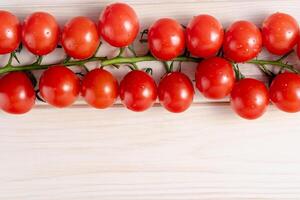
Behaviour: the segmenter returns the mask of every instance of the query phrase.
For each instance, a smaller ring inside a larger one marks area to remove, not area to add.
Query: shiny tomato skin
[[[235,81],[235,74],[232,66],[230,62],[223,58],[217,57],[213,57],[204,60],[199,63],[195,74],[196,86],[201,93],[207,98],[214,99],[221,99],[229,95],[234,85]]]
[[[225,57],[235,62],[245,62],[256,57],[261,51],[262,47],[262,38],[260,30],[258,29],[256,25],[251,22],[247,21],[236,21],[228,27],[227,31],[225,32],[223,48]]]
[[[56,20],[53,16],[48,13],[44,12],[36,12],[26,17],[22,29],[22,42],[30,52],[36,55],[42,56],[48,54],[54,50],[57,46],[59,40],[60,30]]]
[[[17,49],[20,44],[21,40],[21,26],[19,20],[16,16],[9,12],[0,10],[0,15],[0,54],[5,54],[10,53]]]
[[[300,75],[292,73],[286,72],[276,76],[272,82],[270,88],[270,98],[273,104],[278,108],[283,111],[292,113],[300,111]]]
[[[71,57],[77,59],[86,59],[92,57],[95,53],[98,47],[100,40],[100,38],[98,34],[97,27],[95,23],[87,17],[80,16],[72,19],[65,24],[62,35],[62,45],[66,53]]]
[[[152,54],[154,56],[158,59],[166,61],[171,60],[175,58],[181,54],[184,50],[185,46],[185,35],[183,27],[179,24],[176,20],[168,18],[163,18],[158,20],[151,25],[149,29],[148,38],[148,43],[150,51]]]
[[[157,98],[157,87],[152,77],[145,72],[143,71],[136,70],[129,72],[123,79],[120,83],[120,97],[123,104],[124,105],[129,109],[133,111],[138,112],[144,111],[152,107],[155,102]]]
[[[114,76],[109,72],[103,69],[94,69],[86,74],[82,81],[81,90],[81,94],[85,100],[88,104],[95,108],[102,109],[107,108],[113,105],[115,102],[118,96],[119,92],[118,83]]]
[[[30,80],[25,73],[21,72],[12,72],[3,76],[0,80],[0,108],[6,112],[12,114],[22,114],[26,113],[32,109],[35,104],[35,93],[34,88]]]
[[[269,104],[269,97],[268,90],[264,83],[258,80],[250,78],[246,78],[237,82],[233,88],[232,92],[231,93],[231,106],[236,113],[241,117],[249,120],[256,119],[263,115],[265,112]]]
[[[198,15],[191,20],[187,26],[186,31],[187,47],[192,55],[204,58],[215,56],[221,48],[223,42],[224,32],[223,28],[221,24],[217,19],[212,16],[208,15]]]
[[[190,79],[184,74],[180,72],[172,72],[165,75],[160,82],[158,86],[158,95],[161,105],[169,111],[175,113],[179,113],[184,111],[188,109],[192,103],[193,102],[194,92],[194,88],[192,83]]]
[[[102,12],[99,18],[98,31],[102,38],[111,45],[117,47],[125,47],[130,45],[135,39],[139,31],[140,27],[138,17],[133,8],[128,5],[124,3],[114,3],[107,6]]]
[[[74,72],[64,66],[58,65],[57,66],[53,66],[44,71],[40,79],[39,86],[39,90],[42,98],[48,103],[53,106],[60,108],[66,107],[72,105],[77,98],[79,94],[80,90],[80,79],[76,76]]]
[[[283,55],[291,51],[296,44],[298,40],[299,36],[299,26],[296,20],[291,16],[287,14],[278,12],[273,14],[265,19],[262,26],[262,30],[263,44],[270,53],[277,55]]]

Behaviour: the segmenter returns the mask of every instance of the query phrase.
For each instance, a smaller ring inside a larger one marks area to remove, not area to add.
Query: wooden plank
[[[62,110],[48,109],[36,109],[28,115],[22,116],[17,118],[13,116],[2,116],[1,127],[0,164],[0,199],[13,200],[21,199],[26,200],[59,199],[147,199],[300,199],[300,159],[298,155],[300,149],[299,142],[299,129],[295,122],[300,114],[291,115],[279,112],[273,108],[262,118],[256,121],[247,121],[239,119],[232,114],[227,104],[208,105],[198,104],[182,115],[169,114],[158,106],[144,113],[133,113],[117,107],[103,111],[82,108]],[[56,120],[59,115],[61,120]]]
[[[97,110],[86,107],[81,100],[73,107],[61,110],[39,105],[25,116],[14,116],[1,114],[0,133],[0,200],[126,200],[167,200],[208,199],[212,200],[269,199],[300,199],[300,159],[298,155],[300,149],[299,120],[300,114],[287,114],[279,111],[272,106],[263,117],[255,121],[242,120],[232,113],[228,103],[209,103],[198,94],[196,102],[187,112],[180,114],[172,114],[157,106],[143,113],[133,113],[118,105],[106,110]],[[273,12],[280,11],[288,12],[300,20],[300,5],[298,0],[279,1],[263,0],[245,1],[207,0],[200,1],[190,0],[184,2],[177,0],[150,1],[146,0],[129,0],[140,16],[143,28],[149,26],[155,19],[165,16],[177,18],[180,22],[185,23],[194,15],[201,13],[209,13],[219,18],[225,26],[237,19],[251,20],[259,25],[265,16]],[[88,0],[84,1],[74,0],[28,0],[24,1],[14,0],[0,0],[0,8],[12,11],[22,18],[34,11],[43,10],[50,12],[57,17],[61,25],[72,16],[85,15],[96,20],[102,8],[108,1]],[[252,66],[243,65],[242,70],[249,76],[263,79],[259,71]],[[155,69],[155,77],[158,81],[164,69],[157,63],[141,63],[142,67],[152,65]],[[58,50],[47,58],[48,62],[60,59],[63,55]],[[21,57],[24,62],[30,63],[35,57],[25,52]],[[115,49],[106,47],[99,54],[111,54],[118,53]],[[193,77],[193,67],[186,66],[184,71]],[[120,80],[126,71],[112,71]],[[300,62],[293,56],[290,61],[294,63]],[[6,57],[1,57],[0,62],[5,62]],[[273,57],[264,53],[263,57]],[[97,64],[90,64],[91,69]]]

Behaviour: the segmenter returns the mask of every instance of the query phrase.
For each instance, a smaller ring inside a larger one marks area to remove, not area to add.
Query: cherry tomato
[[[118,96],[118,83],[117,81],[111,73],[103,69],[94,69],[86,74],[82,82],[81,93],[87,103],[92,106],[96,108],[103,109],[112,106],[116,100]]]
[[[186,30],[187,40],[187,47],[191,54],[200,57],[210,57],[216,55],[219,50],[221,47],[223,42],[224,32],[223,28],[220,22],[215,18],[209,15],[198,15],[191,20],[187,26]]]
[[[231,106],[236,113],[240,116],[244,118],[249,120],[258,118],[264,114],[269,104],[269,97],[268,90],[264,83],[255,79],[250,78],[246,78],[241,80],[235,84],[231,93]]]
[[[136,70],[129,72],[123,79],[120,84],[120,97],[123,104],[130,110],[138,112],[143,111],[149,108],[154,104],[157,97],[157,87],[152,77],[145,72],[143,71]]]
[[[40,79],[39,86],[40,93],[43,99],[48,103],[53,106],[61,108],[69,106],[74,103],[78,96],[80,91],[80,83],[79,79],[74,72],[64,66],[53,66],[44,71]]]
[[[101,14],[99,19],[98,30],[100,34],[106,42],[107,41],[110,45],[117,47],[124,47],[130,45],[135,39],[139,31],[139,27],[140,27],[138,18],[133,8],[128,5],[124,3],[114,3],[109,5],[105,8]]]
[[[0,27],[0,54],[5,54],[10,53],[17,49],[21,41],[21,26],[19,21],[17,17],[9,12],[5,11],[0,11],[0,22],[1,20]]]
[[[270,88],[270,98],[273,103],[277,107],[281,110],[287,112],[296,112],[300,111],[300,76],[297,74],[285,72],[287,73],[278,74],[272,82]]]
[[[165,75],[160,82],[158,88],[158,95],[160,102],[168,111],[176,113],[182,112],[188,109],[192,103],[193,102],[194,90],[193,85],[189,78],[184,74],[180,72],[173,72]]]
[[[62,44],[64,49],[69,56],[74,58],[77,59],[86,59],[92,57],[95,53],[98,47],[100,40],[99,35],[98,37],[97,27],[95,23],[88,18],[86,17],[80,16],[74,18],[67,22],[65,26],[64,27],[62,35]]]
[[[262,26],[262,30],[263,44],[269,52],[270,52],[277,55],[282,55],[287,53],[292,50],[295,45],[296,45],[299,35],[299,26],[296,20],[291,16],[287,14],[283,13],[275,13],[265,19]]]
[[[148,36],[148,42],[149,48],[152,54],[157,58],[161,60],[171,60],[175,58],[181,54],[184,50],[185,46],[185,35],[183,27],[179,24],[176,20],[167,18],[162,18],[164,19],[160,19],[150,26]]]
[[[21,72],[11,72],[11,73],[4,75],[0,80],[0,108],[4,110],[6,112],[12,114],[23,114],[31,110],[33,107],[35,103],[35,93],[34,88],[30,80],[25,73]]]
[[[238,21],[230,25],[225,34],[223,48],[225,56],[226,57],[231,60],[237,62],[244,62],[254,58],[255,57],[259,54],[262,48],[262,38],[260,30],[256,27],[256,25],[251,22],[247,21]]]
[[[54,50],[57,46],[59,40],[59,36],[60,30],[55,18],[51,15],[49,13],[41,12],[36,12],[27,17],[24,22],[22,32],[22,39],[23,43],[30,52],[36,55],[42,56],[48,54]]]
[[[231,91],[235,82],[235,76],[233,68],[230,62],[222,58],[218,57],[213,57],[207,59],[200,62],[197,68],[195,76],[196,86],[198,89],[205,97],[213,99],[220,99],[226,97]]]

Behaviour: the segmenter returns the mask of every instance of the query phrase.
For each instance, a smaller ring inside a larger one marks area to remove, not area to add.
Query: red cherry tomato
[[[96,108],[103,109],[112,106],[116,100],[118,96],[118,83],[117,81],[111,73],[103,69],[94,69],[86,74],[82,82],[81,93],[87,103],[92,106]]]
[[[31,110],[33,107],[35,103],[35,92],[32,84],[30,80],[25,73],[21,72],[12,72],[8,74],[7,74],[0,79],[0,108],[4,110],[6,112],[12,114],[23,114]]]
[[[36,55],[42,56],[48,54],[54,50],[57,46],[59,40],[59,36],[60,30],[58,25],[54,17],[48,13],[42,12],[36,12],[27,17],[24,22],[23,26],[22,35],[22,39],[23,43],[29,51]]]
[[[5,54],[10,53],[17,49],[21,41],[21,26],[19,21],[17,17],[9,12],[5,11],[0,11],[0,54]]]
[[[297,74],[285,72],[287,73],[278,74],[272,82],[270,88],[270,98],[271,100],[275,105],[277,107],[281,110],[287,112],[296,112],[300,111],[300,76]]]
[[[139,21],[137,16],[133,8],[128,5],[124,3],[114,3],[109,5],[105,8],[101,14],[99,19],[98,30],[100,34],[106,42],[107,41],[110,45],[117,47],[124,47],[129,45],[133,42],[137,35],[139,31]]]
[[[176,113],[182,112],[188,109],[192,103],[193,102],[194,90],[193,85],[189,78],[184,74],[180,72],[172,72],[165,75],[160,82],[158,88],[158,94],[160,102],[168,111]]]
[[[181,54],[184,50],[185,46],[185,35],[183,27],[179,24],[176,20],[167,18],[162,18],[164,19],[160,19],[150,26],[148,36],[148,42],[149,48],[152,54],[157,58],[161,60],[171,60],[175,58]]]
[[[194,17],[189,23],[186,30],[187,40],[187,47],[191,54],[192,54],[199,57],[210,57],[216,55],[219,50],[221,47],[223,42],[224,32],[223,28],[220,22],[215,18],[209,15],[199,15],[195,17]]]
[[[86,17],[79,16],[72,19],[68,22],[66,24],[64,27],[62,35],[62,44],[64,49],[69,56],[74,58],[77,59],[86,59],[92,57],[96,51],[98,47],[100,39],[98,35],[97,28],[96,24],[88,18]]]
[[[154,104],[157,97],[157,87],[152,77],[145,72],[143,71],[136,70],[129,72],[123,79],[120,84],[120,97],[123,104],[130,110],[138,112],[143,111],[149,108]]]
[[[196,86],[198,89],[205,97],[213,99],[220,99],[226,97],[231,91],[235,82],[235,74],[231,63],[224,59],[219,57],[214,57],[206,59],[200,62],[197,68],[195,76]]]
[[[238,21],[230,25],[225,34],[223,48],[225,56],[226,57],[231,60],[237,62],[244,62],[254,58],[255,57],[259,54],[262,48],[262,38],[260,30],[256,27],[256,25],[251,22],[247,21]]]
[[[74,72],[64,66],[53,66],[44,71],[40,79],[39,86],[40,93],[43,99],[49,104],[60,108],[69,106],[74,103],[78,96],[80,91],[80,83],[79,79]]]
[[[262,30],[263,44],[269,52],[270,52],[277,55],[282,55],[287,53],[292,50],[295,45],[296,45],[299,35],[299,26],[296,20],[291,16],[287,14],[281,13],[275,13],[265,19],[262,26]]]
[[[246,78],[241,80],[235,84],[231,93],[231,106],[236,113],[240,116],[244,118],[249,120],[258,118],[264,114],[269,104],[269,97],[267,88],[264,83],[255,79],[250,78]]]

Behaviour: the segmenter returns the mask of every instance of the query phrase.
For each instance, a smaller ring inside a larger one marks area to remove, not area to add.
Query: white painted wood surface
[[[254,121],[241,120],[232,113],[227,103],[205,103],[206,100],[199,98],[192,108],[182,114],[171,114],[157,106],[144,113],[133,113],[124,109],[119,105],[107,110],[97,110],[85,107],[81,102],[71,108],[60,110],[39,104],[30,114],[22,116],[12,116],[1,113],[0,128],[0,200],[107,200],[166,199],[170,200],[207,199],[300,199],[300,131],[299,124],[300,114],[286,114],[272,107],[268,111],[261,119]],[[265,16],[273,12],[282,11],[290,13],[300,21],[300,2],[296,0],[247,0],[243,1],[205,0],[171,1],[127,0],[134,6],[140,17],[144,28],[157,18],[165,16],[174,17],[184,23],[195,14],[208,13],[219,18],[225,26],[237,19],[247,19],[259,24]],[[62,24],[72,16],[85,15],[96,20],[103,6],[111,1],[81,0],[0,0],[0,8],[11,10],[22,18],[33,11],[44,10],[53,13]],[[262,78],[252,66],[243,66],[243,70],[247,75]],[[27,54],[22,57],[30,62],[31,57]],[[58,52],[48,59],[56,59]],[[1,58],[3,63],[6,58]]]

